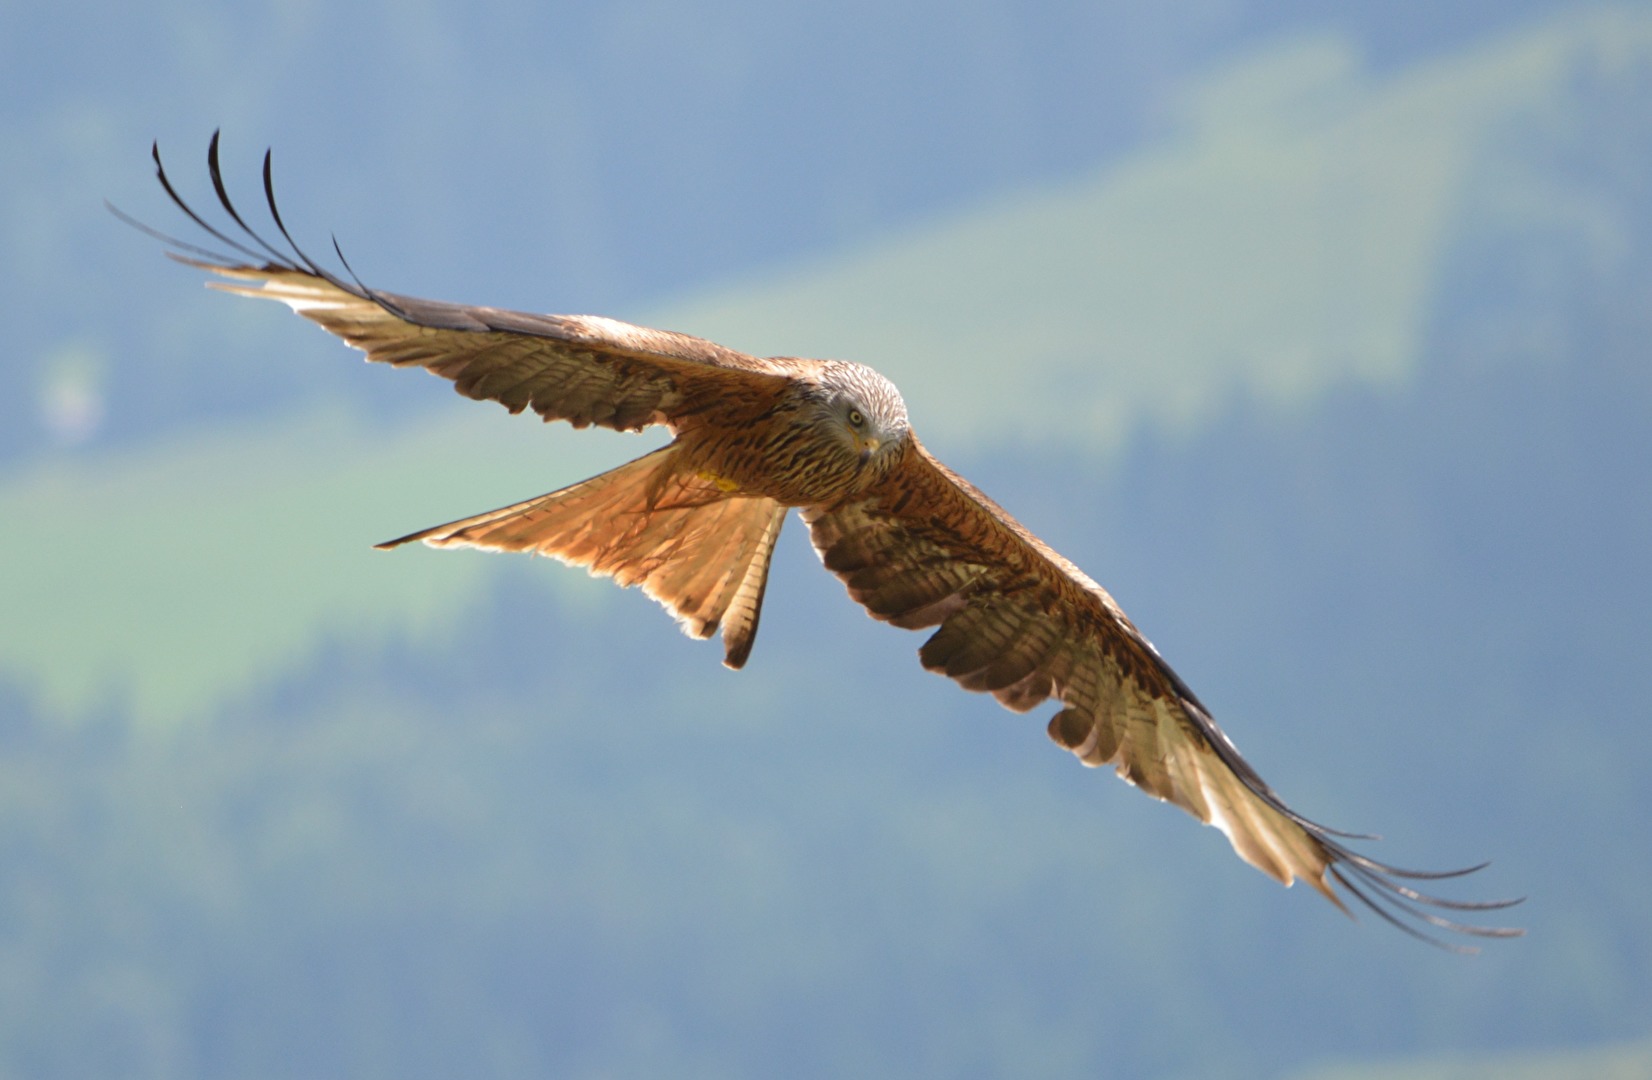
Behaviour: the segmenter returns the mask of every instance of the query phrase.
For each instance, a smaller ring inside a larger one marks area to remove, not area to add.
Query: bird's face
[[[854,457],[861,472],[894,458],[904,444],[909,428],[905,405],[898,391],[890,381],[869,367],[845,362],[833,362],[825,371],[821,386],[827,391],[825,400],[828,427],[841,445]]]

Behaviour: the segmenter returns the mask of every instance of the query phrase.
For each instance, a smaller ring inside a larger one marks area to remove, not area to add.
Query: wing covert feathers
[[[908,629],[937,628],[918,652],[923,666],[1023,712],[1053,697],[1061,706],[1047,726],[1050,737],[1089,766],[1111,765],[1124,780],[1222,830],[1240,857],[1285,885],[1300,877],[1346,912],[1333,883],[1377,914],[1417,937],[1446,944],[1416,926],[1485,937],[1515,936],[1520,931],[1467,925],[1424,908],[1488,912],[1517,901],[1463,902],[1428,896],[1401,879],[1451,877],[1470,870],[1423,874],[1378,863],[1343,845],[1351,836],[1320,826],[1291,810],[1253,770],[1199,702],[1101,587],[1031,534],[989,498],[935,460],[914,439],[903,463],[881,487],[839,505],[804,510],[820,559],[874,617]]]

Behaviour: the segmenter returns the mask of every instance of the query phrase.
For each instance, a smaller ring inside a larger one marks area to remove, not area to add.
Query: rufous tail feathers
[[[435,547],[467,546],[493,550],[534,552],[587,568],[592,575],[610,577],[623,587],[637,585],[675,616],[686,633],[705,639],[722,627],[726,665],[736,669],[744,665],[755,639],[773,548],[784,518],[785,506],[764,497],[729,496],[708,479],[678,472],[674,446],[667,446],[618,468],[547,495],[421,531],[376,546],[384,550],[417,540]]]

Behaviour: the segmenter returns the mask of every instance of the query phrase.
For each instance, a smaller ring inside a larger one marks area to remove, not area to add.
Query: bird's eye
[[[861,411],[857,409],[851,409],[848,414],[847,418],[850,425],[856,428],[862,427],[865,422],[865,418]]]

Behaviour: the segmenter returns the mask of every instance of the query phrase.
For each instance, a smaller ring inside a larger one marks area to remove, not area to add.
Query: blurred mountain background
[[[1546,2],[844,3],[264,3],[136,5],[0,5],[0,312],[10,335],[0,407],[0,1077],[1069,1076],[1256,1078],[1652,1077],[1652,622],[1652,6]],[[1458,959],[1279,887],[1234,858],[1223,838],[1053,749],[1038,717],[1017,717],[918,669],[915,636],[868,621],[788,527],[752,664],[736,675],[644,599],[555,564],[466,552],[370,551],[371,542],[553,489],[641,454],[648,438],[569,432],[459,399],[436,380],[375,368],[281,308],[210,295],[99,201],[190,239],[151,177],[152,137],[188,196],[210,205],[203,148],[221,125],[229,183],[251,209],[267,144],[288,225],[317,252],[333,230],[365,280],[402,293],[661,324],[755,352],[842,356],[873,364],[900,384],[925,442],[1113,592],[1276,788],[1314,818],[1387,836],[1377,855],[1422,867],[1495,860],[1464,893],[1531,896],[1515,915],[1531,936]]]

